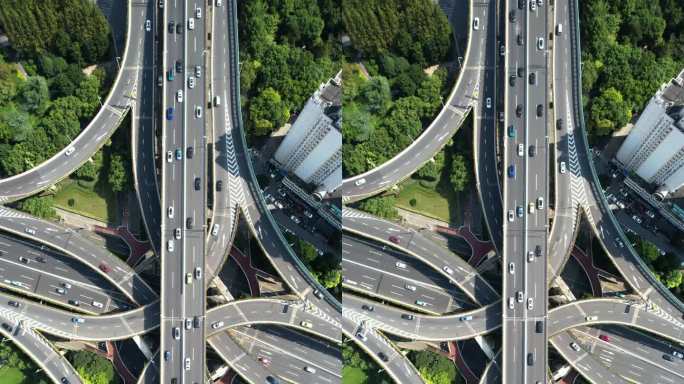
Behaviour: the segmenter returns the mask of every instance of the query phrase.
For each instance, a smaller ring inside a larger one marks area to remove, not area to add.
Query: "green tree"
[[[389,83],[386,77],[380,76],[375,76],[361,86],[359,94],[360,98],[370,113],[381,114],[387,110],[391,102],[391,96]]]
[[[274,89],[269,87],[264,90],[251,101],[249,109],[249,114],[252,126],[254,127],[254,133],[258,136],[266,136],[286,122],[289,117],[289,111],[281,98],[280,94]]]
[[[264,0],[250,0],[244,2],[240,8],[242,12],[240,19],[245,21],[239,24],[240,28],[240,43],[246,45],[244,51],[256,58],[261,58],[268,47],[273,44],[279,21],[278,16],[269,12],[267,4]]]
[[[458,154],[453,156],[451,167],[450,182],[455,191],[460,192],[464,190],[467,185],[469,181],[469,176],[468,167],[465,159],[462,155]]]
[[[299,0],[295,1],[289,0],[277,0],[276,5],[278,12],[283,18],[281,29],[283,38],[287,39],[292,45],[299,46],[305,45],[314,46],[321,44],[321,35],[324,25],[316,0]]]
[[[20,201],[17,204],[17,209],[28,213],[38,217],[47,219],[51,219],[56,217],[56,212],[54,208],[54,201],[52,196],[33,196]]]
[[[434,181],[439,179],[441,173],[444,166],[444,152],[440,151],[437,155],[417,171],[417,175],[421,178]]]
[[[49,94],[47,82],[45,78],[41,76],[30,76],[23,85],[19,93],[20,103],[26,111],[39,114],[45,109],[49,100]]]
[[[67,356],[70,361],[83,380],[85,384],[117,384],[120,382],[119,378],[116,374],[112,365],[107,359],[89,351],[80,350],[78,351],[70,352]]]
[[[372,117],[370,113],[360,108],[358,104],[353,102],[344,105],[342,112],[342,130],[343,140],[346,142],[362,142],[368,140],[373,129]]]
[[[602,136],[610,134],[613,130],[618,129],[625,125],[629,120],[631,113],[629,106],[624,101],[621,93],[612,87],[603,91],[598,97],[594,98],[591,107],[591,126],[595,134]]]
[[[5,105],[13,99],[17,92],[17,85],[19,80],[16,73],[16,69],[14,65],[5,63],[3,59],[0,63],[0,105]]]
[[[78,169],[76,171],[76,175],[78,178],[91,181],[96,179],[98,176],[102,167],[103,161],[103,155],[101,150],[94,154],[92,158],[90,159]]]
[[[421,374],[421,377],[429,384],[449,384],[462,382],[457,373],[454,363],[447,358],[431,351],[423,350],[409,353],[409,357]]]
[[[640,252],[641,256],[645,258],[649,264],[654,262],[660,257],[660,253],[656,245],[644,240],[640,240]]]
[[[358,208],[361,210],[383,218],[390,219],[394,219],[398,218],[398,213],[395,207],[396,200],[394,196],[387,196],[383,197],[374,197],[363,201],[359,203]]]
[[[680,270],[671,270],[667,272],[666,271],[665,280],[665,285],[669,288],[671,289],[679,287],[682,283],[683,277],[682,271]]]
[[[112,191],[116,192],[120,192],[125,190],[129,185],[129,176],[127,170],[129,168],[127,163],[120,154],[112,154],[110,158],[109,169],[108,181]]]
[[[32,130],[31,123],[29,119],[29,115],[25,112],[17,109],[14,104],[10,104],[0,110],[0,140],[4,141],[21,142],[27,139]]]

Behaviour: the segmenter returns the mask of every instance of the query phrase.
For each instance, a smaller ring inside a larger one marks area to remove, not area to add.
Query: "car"
[[[616,239],[615,241],[615,245],[620,248],[624,248],[624,244],[620,239]]]
[[[174,240],[168,240],[167,243],[167,249],[169,252],[173,252],[175,248]]]
[[[319,300],[323,299],[323,294],[320,290],[316,289],[313,292],[314,296],[318,298]]]
[[[523,108],[522,104],[518,104],[516,108],[516,115],[517,117],[521,117],[523,112]]]
[[[479,30],[480,20],[478,17],[475,17],[473,20],[472,28],[475,30]]]
[[[223,321],[218,321],[213,323],[211,325],[212,330],[213,329],[217,329],[225,325]]]
[[[31,261],[25,257],[21,256],[17,259],[21,262],[25,264],[27,264]]]
[[[542,104],[538,104],[536,108],[536,113],[537,117],[542,117],[543,115],[543,106]]]
[[[516,298],[518,302],[523,302],[524,300],[524,293],[522,291],[518,291],[516,295]]]
[[[168,351],[168,350],[164,352],[164,360],[167,361],[171,360],[172,354],[171,356],[171,351]]]
[[[536,333],[543,333],[544,326],[544,322],[540,320],[539,319],[536,323],[535,327]]]
[[[182,73],[183,69],[183,66],[181,61],[177,60],[175,63],[175,69],[177,73]]]
[[[562,130],[563,126],[563,120],[564,119],[560,118],[558,120],[557,118],[556,125],[556,129],[558,130]]]
[[[377,354],[381,361],[386,362],[390,361],[389,360],[387,356],[382,352],[378,352],[378,354]]]
[[[173,81],[175,77],[174,78],[174,73],[173,69],[169,69],[167,72],[167,81]]]
[[[172,121],[174,118],[174,108],[172,107],[168,107],[166,113],[166,119],[170,121]]]
[[[302,369],[307,372],[312,374],[316,373],[316,369],[310,366],[306,366]]]
[[[556,26],[556,35],[561,35],[562,33],[563,27],[562,23],[558,23]]]
[[[66,282],[62,282],[61,285],[63,287],[66,289],[68,289],[72,288],[72,285],[71,284]]]
[[[86,321],[83,318],[79,317],[74,317],[71,319],[72,323],[77,324],[82,324]]]
[[[181,239],[182,233],[181,228],[175,228],[174,233],[175,240],[176,239]]]
[[[178,147],[175,151],[175,156],[176,160],[182,160],[182,155],[183,157],[182,150],[179,148]]]
[[[312,328],[313,324],[311,322],[307,321],[303,321],[299,324],[303,327],[308,328]]]
[[[112,270],[110,266],[104,263],[100,263],[98,267],[102,272],[107,273],[111,272]]]
[[[266,367],[270,366],[271,362],[271,361],[268,357],[262,356],[258,356],[257,360],[260,362]]]
[[[508,137],[514,139],[515,139],[517,135],[517,131],[515,127],[515,126],[512,125],[508,127]]]
[[[72,147],[68,147],[65,153],[66,156],[69,156],[75,152],[75,147],[71,146]]]
[[[216,0],[216,6],[218,7],[222,6],[222,0]]]
[[[509,12],[509,21],[513,23],[515,23],[517,20],[517,13],[514,9]]]
[[[530,145],[529,150],[528,148],[528,153],[530,157],[535,157],[536,155],[536,146],[534,145]]]
[[[186,229],[193,229],[193,219],[192,217],[188,217],[187,219],[186,217]]]
[[[410,314],[403,314],[401,315],[402,319],[409,320],[414,320],[414,315]]]
[[[214,96],[214,106],[220,106],[221,101],[220,96]]]
[[[6,330],[6,331],[11,333],[13,329],[12,326],[7,323],[2,323],[1,327]]]
[[[467,315],[465,316],[461,316],[459,319],[459,321],[469,321],[473,319],[473,316],[471,315]]]
[[[509,76],[509,85],[512,87],[514,87],[516,82],[517,77],[514,74]]]
[[[94,307],[102,309],[104,307],[103,303],[101,303],[97,301],[92,301],[92,306],[94,306]]]
[[[534,12],[535,11],[536,11],[537,6],[535,1],[533,0],[531,0],[529,5],[530,9],[530,11]]]
[[[508,168],[507,173],[509,178],[515,178],[516,173],[515,169],[515,165],[510,165]]]
[[[186,371],[189,370],[190,370],[191,366],[191,362],[190,358],[185,358],[185,362],[184,367]]]
[[[535,211],[535,206],[534,202],[529,202],[528,207],[528,213],[533,214]]]
[[[192,328],[192,319],[190,318],[186,318],[184,322],[185,325],[185,329],[188,330]]]
[[[187,22],[188,22],[188,30],[194,30],[195,25],[195,21],[194,18],[190,17]]]
[[[518,46],[522,46],[524,42],[523,40],[523,36],[520,34],[518,34],[516,38],[516,41]],[[523,76],[518,76],[521,77]]]
[[[9,305],[16,308],[20,308],[22,305],[22,304],[16,301],[9,301],[8,304]]]
[[[501,46],[500,44],[500,51],[499,49],[500,56],[505,56],[506,51],[505,47],[506,46],[502,44]]]
[[[536,74],[535,72],[531,72],[528,76],[529,84],[532,85],[536,85]]]
[[[182,103],[183,101],[183,90],[178,90],[176,94],[176,99],[178,103]]]
[[[196,106],[195,111],[195,117],[199,119],[200,118],[202,118],[203,113],[202,108],[201,106]]]
[[[415,304],[420,306],[425,307],[428,305],[427,303],[421,300],[417,300],[416,299]]]
[[[194,182],[194,189],[198,191],[200,190],[201,186],[201,182],[199,177],[195,177]]]
[[[518,8],[522,10],[526,7],[525,6],[527,0],[518,0]]]
[[[366,311],[370,312],[374,311],[374,306],[366,304],[364,304],[363,306],[362,304],[362,309]]]
[[[177,34],[181,34],[183,31],[183,24],[179,23],[177,24],[176,25],[176,32]]]
[[[195,15],[197,19],[201,19],[202,17],[202,9],[199,7],[197,7],[195,13]]]
[[[508,220],[509,222],[513,222],[514,220],[514,214],[513,210],[508,210],[508,215],[507,213]]]
[[[406,269],[407,267],[407,266],[404,262],[398,261],[396,262],[395,263],[395,267],[401,269]]]
[[[355,181],[355,183],[354,183],[356,186],[360,186],[366,183],[366,179],[365,178],[361,178],[361,179]]]
[[[389,235],[388,240],[395,244],[399,244],[400,240],[397,236],[390,236]]]
[[[222,180],[218,180],[216,183],[216,191],[221,192],[222,190],[223,183]]]
[[[540,244],[539,246],[538,244],[535,248],[535,254],[537,257],[541,257],[542,251]]]
[[[578,352],[580,351],[580,349],[579,345],[575,342],[571,342],[570,345],[570,347],[574,350]]]
[[[515,301],[513,297],[509,297],[508,300],[508,305],[509,309],[513,309],[514,307],[514,301]]]
[[[524,77],[524,72],[525,72],[523,67],[518,67],[517,70],[517,76],[520,78]]]
[[[415,292],[417,288],[416,287],[415,285],[407,284],[405,284],[405,289],[409,290],[410,291]]]
[[[523,157],[525,153],[524,144],[520,143],[518,145],[518,156]]]
[[[150,20],[146,20],[145,23],[145,30],[148,32],[152,31],[151,30],[151,22]]]
[[[609,336],[605,335],[601,334],[603,335],[599,335],[599,339],[600,339],[605,342],[610,342],[610,340],[611,340]]]
[[[503,124],[505,117],[505,115],[503,111],[499,111],[498,116],[499,122],[502,122]]]
[[[175,22],[172,18],[168,23],[168,33],[174,33]]]
[[[188,87],[192,89],[195,87],[195,80],[194,76],[189,76],[188,79]]]
[[[218,223],[215,223],[212,227],[212,228],[211,232],[212,236],[217,236],[218,232],[220,227]]]
[[[356,334],[357,338],[358,338],[363,341],[366,342],[367,340],[367,336],[362,332],[357,332]]]
[[[486,103],[485,103],[487,108],[490,109],[492,105],[491,100],[491,98],[489,97],[486,98]]]
[[[158,75],[157,84],[158,87],[162,87],[163,85],[163,75],[159,74],[161,75]]]
[[[280,384],[281,382],[276,378],[272,376],[267,376],[266,379],[267,384]]]
[[[528,298],[527,301],[527,308],[528,310],[532,310],[533,309],[534,301],[533,303],[533,298]]]
[[[194,275],[195,279],[201,279],[202,275],[202,269],[200,267],[196,267],[194,270]]]
[[[523,217],[524,215],[524,210],[522,206],[517,206],[516,209],[516,213],[518,217]]]
[[[543,0],[537,0],[537,3],[538,7],[542,7],[544,3],[543,4]]]
[[[60,382],[63,384],[70,384],[70,381],[65,377],[61,377]]]
[[[543,50],[544,48],[544,39],[543,37],[539,37],[537,40],[537,47],[539,50]]]
[[[680,359],[684,359],[684,354],[678,351],[672,351],[672,355],[675,357],[679,358]]]
[[[567,169],[566,167],[566,163],[562,161],[560,163],[560,172],[561,174],[565,174]]]
[[[448,266],[445,266],[442,268],[444,272],[450,275],[452,275],[454,271],[453,270],[453,269]]]
[[[515,274],[515,264],[512,262],[510,262],[508,268],[509,274]]]
[[[201,78],[202,72],[201,66],[200,65],[196,65],[195,68],[195,77],[200,78]]]
[[[586,316],[585,319],[587,321],[595,321],[599,318],[596,316]]]
[[[540,210],[544,208],[544,200],[541,196],[537,198],[537,203],[536,201],[537,207],[537,209]]]
[[[174,217],[174,208],[173,206],[169,206],[167,209],[167,214],[168,218],[173,219]]]
[[[185,283],[187,284],[191,284],[192,282],[192,273],[188,272],[187,272],[185,276]]]
[[[307,218],[311,219],[313,218],[313,214],[307,210],[306,209],[303,213]]]
[[[530,251],[528,251],[527,256],[527,261],[529,262],[533,262],[534,260],[534,252]]]

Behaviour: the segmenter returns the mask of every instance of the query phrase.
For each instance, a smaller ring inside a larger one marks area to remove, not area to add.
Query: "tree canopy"
[[[78,351],[70,352],[67,356],[70,361],[83,380],[85,384],[118,384],[120,380],[112,365],[107,359],[89,351],[80,350]]]

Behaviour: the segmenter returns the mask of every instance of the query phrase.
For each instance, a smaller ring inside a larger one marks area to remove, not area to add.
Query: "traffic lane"
[[[254,358],[278,376],[288,381],[295,382],[333,383],[341,381],[341,369],[336,371],[328,370],[325,366],[321,366],[313,363],[309,357],[319,353],[313,350],[308,350],[309,354],[295,354],[290,350],[248,335],[240,331],[233,333],[234,340]],[[304,369],[307,367],[314,372],[310,372]]]
[[[643,333],[636,332],[626,327],[603,327],[599,329],[587,327],[577,327],[573,332],[586,350],[592,351],[593,355],[600,355],[602,361],[610,366],[623,367],[617,370],[625,378],[637,381],[653,383],[666,381],[672,383],[684,380],[684,360],[673,355],[672,351],[679,352],[681,348],[674,349],[669,345]],[[598,335],[604,335],[610,337],[608,342],[600,339]],[[670,355],[673,361],[664,360],[663,355]]]
[[[435,316],[425,315],[373,302],[373,310],[368,311],[368,300],[352,294],[344,294],[344,315],[353,317],[359,321],[366,321],[373,327],[398,336],[423,340],[448,340],[465,339],[493,331],[501,325],[501,304],[496,303],[470,311],[444,316]]]
[[[591,382],[597,382],[609,384],[628,384],[628,382],[608,369],[602,364],[592,354],[580,348],[578,352],[570,346],[572,342],[577,342],[576,338],[568,332],[562,332],[549,338],[549,342],[563,357],[574,368],[583,376]]]
[[[114,284],[132,300],[137,303],[142,304],[156,300],[157,296],[147,283],[124,262],[101,247],[88,240],[81,234],[79,229],[75,230],[56,223],[45,221],[5,207],[0,207],[0,228],[19,236],[40,242],[62,251],[89,266]]]
[[[355,342],[357,346],[371,357],[395,382],[405,384],[420,384],[424,383],[418,371],[408,359],[390,344],[388,340],[381,336],[374,329],[369,329],[365,336],[365,340],[360,339],[356,334],[359,328],[359,323],[343,315],[342,320],[342,329],[345,335]]]
[[[225,332],[221,332],[211,336],[207,340],[209,344],[221,358],[226,363],[243,378],[248,382],[255,383],[265,383],[268,376],[276,377],[274,373],[270,371],[268,367],[265,367],[245,351]]]
[[[481,378],[480,379],[479,384],[498,384],[502,382],[501,371],[501,350],[499,350],[496,355],[494,359],[489,362]]]
[[[375,240],[380,241],[408,253],[437,270],[446,277],[453,281],[478,303],[489,303],[498,299],[498,294],[468,263],[448,250],[436,244],[413,230],[408,230],[393,223],[343,207],[343,229],[361,236],[371,237]]]
[[[364,266],[343,261],[342,265],[343,279],[343,287],[355,290],[386,300],[407,306],[419,311],[425,310],[437,314],[445,313],[463,308],[459,302],[447,292],[436,286],[425,286],[420,283],[408,281],[398,276],[370,269]],[[426,305],[417,305],[415,300],[419,300]]]
[[[282,349],[291,353],[295,353],[314,365],[333,372],[341,372],[343,364],[341,351],[337,345],[331,344],[284,326],[261,325],[254,325],[252,326],[237,327],[233,330],[233,334],[241,334],[253,340],[263,343],[269,344],[276,348]]]

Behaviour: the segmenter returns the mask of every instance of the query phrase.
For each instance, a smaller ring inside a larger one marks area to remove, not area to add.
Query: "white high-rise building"
[[[677,77],[662,86],[651,99],[632,130],[619,149],[615,157],[628,171],[633,171],[646,182],[657,185],[661,195],[673,192],[680,188],[684,183],[684,69]]]
[[[341,71],[336,76],[320,86],[307,102],[275,153],[274,159],[281,168],[296,175],[300,179],[305,182],[314,185],[319,192],[332,192],[342,184],[342,138],[340,126],[341,120]]]

